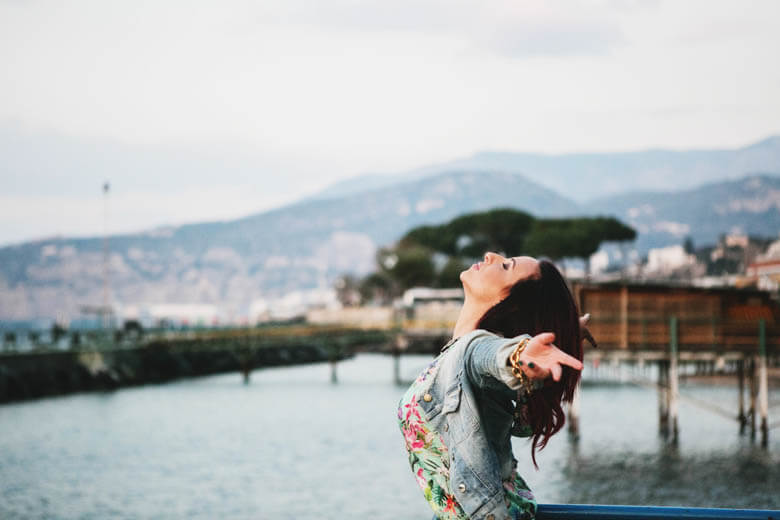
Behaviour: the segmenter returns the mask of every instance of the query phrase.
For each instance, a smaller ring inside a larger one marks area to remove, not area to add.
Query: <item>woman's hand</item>
[[[553,343],[556,336],[552,333],[541,333],[531,338],[518,358],[522,363],[521,368],[527,377],[534,379],[545,379],[551,376],[554,381],[559,381],[562,374],[562,367],[565,365],[579,371],[584,367],[580,361],[560,350]]]

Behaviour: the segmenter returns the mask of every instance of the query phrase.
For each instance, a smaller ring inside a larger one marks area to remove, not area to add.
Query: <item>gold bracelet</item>
[[[522,367],[523,363],[519,358],[530,340],[530,337],[524,337],[518,344],[518,345],[512,353],[509,358],[510,365],[514,376],[519,380],[522,388],[528,396],[531,394],[535,388],[534,384],[528,376],[523,372]]]
[[[524,337],[518,344],[510,356],[509,361],[514,373],[516,377],[520,377],[518,373],[522,374],[522,370],[520,368],[522,365],[522,361],[520,361],[519,357],[526,347],[531,338]]]

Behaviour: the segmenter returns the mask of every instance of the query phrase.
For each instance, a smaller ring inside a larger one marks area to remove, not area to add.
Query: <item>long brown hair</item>
[[[477,327],[509,338],[523,334],[535,335],[545,332],[553,332],[555,336],[554,344],[563,351],[579,360],[583,358],[578,309],[565,280],[553,263],[543,259],[539,262],[540,276],[519,281],[511,288],[508,296],[485,313]],[[551,437],[565,425],[565,415],[561,405],[562,401],[571,402],[580,377],[579,371],[563,366],[562,377],[557,383],[549,379],[543,387],[534,391],[525,401],[527,408],[526,419],[533,433],[531,451],[533,463],[537,467],[535,456],[536,449],[543,449]],[[521,405],[519,395],[517,407]]]

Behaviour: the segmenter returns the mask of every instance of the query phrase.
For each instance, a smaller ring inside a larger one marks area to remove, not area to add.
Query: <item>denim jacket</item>
[[[512,400],[516,398],[519,385],[505,361],[522,337],[504,338],[483,330],[475,330],[461,337],[445,348],[438,360],[439,366],[431,387],[420,403],[431,425],[442,437],[450,453],[450,479],[455,496],[462,509],[474,520],[502,520],[508,518],[502,481],[510,476],[516,465],[511,448],[511,434],[514,408]]]

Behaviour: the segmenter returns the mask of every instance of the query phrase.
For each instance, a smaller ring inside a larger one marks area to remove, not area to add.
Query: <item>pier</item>
[[[232,329],[190,330],[183,331],[161,330],[120,338],[112,334],[101,334],[97,331],[79,334],[80,340],[66,349],[59,348],[55,343],[41,343],[40,338],[33,349],[21,352],[6,344],[0,354],[0,403],[80,391],[103,390],[149,383],[160,383],[180,378],[239,371],[247,384],[253,370],[276,366],[329,362],[331,367],[331,380],[337,382],[337,362],[350,357],[357,351],[379,350],[390,336],[384,331],[355,329],[340,327],[314,327],[303,325]]]
[[[760,432],[762,445],[767,446],[769,430],[778,425],[769,423],[769,371],[780,368],[780,308],[768,293],[754,290],[716,289],[622,284],[588,285],[574,285],[574,292],[582,311],[591,314],[590,330],[599,343],[599,348],[586,350],[586,361],[597,375],[598,367],[627,365],[633,368],[633,381],[639,384],[651,384],[657,387],[659,432],[675,443],[679,435],[679,379],[688,375],[720,375],[731,378],[739,396],[730,409],[710,403],[693,403],[699,406],[733,419],[742,433],[749,429],[753,439]],[[655,381],[648,379],[652,372],[646,369],[654,365]],[[576,429],[577,416],[569,411]]]

